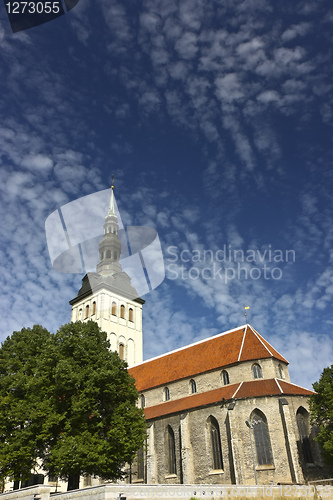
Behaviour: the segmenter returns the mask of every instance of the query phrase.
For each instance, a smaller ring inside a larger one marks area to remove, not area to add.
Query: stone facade
[[[308,400],[312,392],[290,382],[288,362],[248,324],[239,328],[150,360],[130,369],[130,373],[135,377],[149,426],[145,459],[145,474],[137,477],[136,464],[132,465],[131,482],[147,482],[151,484],[234,484],[238,485],[301,484],[311,477],[325,477],[327,473],[323,466],[318,445],[314,441],[309,421]],[[194,355],[202,359],[199,364],[192,361]]]

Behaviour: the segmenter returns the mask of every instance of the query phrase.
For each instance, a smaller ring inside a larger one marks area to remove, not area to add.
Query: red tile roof
[[[273,357],[285,363],[289,362],[282,356],[249,325],[245,325],[236,329],[215,336],[158,357],[144,362],[129,369],[130,374],[135,378],[137,388],[140,392],[155,387],[212,370],[225,367],[239,362]]]
[[[295,395],[310,395],[315,392],[303,388],[294,384],[280,380],[274,379],[261,379],[253,381],[244,382],[226,386],[213,390],[202,393],[199,393],[175,400],[169,401],[150,407],[144,408],[145,417],[148,420],[200,407],[218,403],[222,403],[222,399],[229,400],[234,398],[234,400],[240,399],[270,396]]]

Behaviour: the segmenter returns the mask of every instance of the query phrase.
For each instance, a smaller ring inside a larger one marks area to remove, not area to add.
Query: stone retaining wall
[[[0,500],[106,500],[167,500],[174,499],[195,500],[214,500],[225,498],[229,500],[249,498],[258,499],[264,498],[277,500],[282,498],[299,499],[333,500],[333,486],[326,485],[324,481],[322,485],[285,485],[263,486],[189,485],[104,485],[85,488],[64,493],[52,493],[52,487],[40,485],[0,494]]]

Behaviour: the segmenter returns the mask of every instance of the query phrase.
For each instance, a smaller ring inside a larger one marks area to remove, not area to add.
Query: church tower
[[[111,185],[111,197],[108,212],[105,218],[103,238],[99,244],[99,261],[95,273],[90,272],[85,275],[82,281],[82,286],[75,298],[70,301],[72,308],[72,314],[71,321],[85,321],[92,320],[96,321],[102,330],[106,332],[111,345],[111,349],[117,351],[121,359],[125,359],[130,367],[143,361],[142,316],[142,306],[145,301],[139,297],[137,292],[131,283],[130,277],[123,271],[120,263],[121,243],[118,237],[118,220],[115,212],[114,193],[114,186]]]

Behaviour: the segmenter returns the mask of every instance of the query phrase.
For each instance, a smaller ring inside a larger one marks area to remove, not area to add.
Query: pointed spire
[[[104,229],[104,234],[103,238],[99,244],[100,259],[96,269],[98,273],[105,276],[110,276],[123,270],[120,263],[121,247],[121,243],[118,237],[118,229],[119,229],[117,216],[115,212],[114,187],[114,177],[112,174],[111,197],[108,212],[105,218]]]
[[[116,215],[114,209],[114,176],[112,173],[111,195],[110,202],[109,206],[108,215]]]

